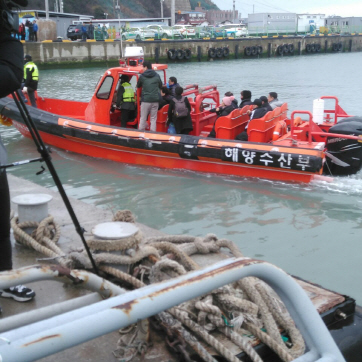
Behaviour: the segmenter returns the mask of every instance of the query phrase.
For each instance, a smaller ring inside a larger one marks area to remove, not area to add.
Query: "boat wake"
[[[362,195],[362,172],[350,176],[338,177],[331,178],[330,181],[316,180],[311,183],[311,186],[315,186],[320,189],[323,189],[337,193],[349,195]]]

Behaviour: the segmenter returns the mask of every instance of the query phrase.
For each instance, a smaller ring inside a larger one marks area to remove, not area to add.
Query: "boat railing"
[[[263,261],[247,258],[229,258],[200,270],[196,270],[176,278],[128,292],[97,276],[85,271],[70,270],[59,266],[34,266],[0,273],[0,289],[8,288],[13,285],[45,280],[52,280],[86,286],[88,289],[97,290],[112,297],[98,302],[92,295],[81,298],[89,298],[73,304],[78,306],[75,313],[69,310],[70,306],[69,301],[64,311],[59,314],[59,308],[55,306],[44,313],[42,309],[3,319],[1,325],[2,331],[0,335],[0,360],[21,362],[37,360],[127,326],[152,316],[184,302],[193,299],[220,287],[250,276],[259,278],[272,287],[284,303],[306,342],[307,352],[295,360],[299,362],[346,362],[320,316],[301,286],[290,276],[278,268]],[[89,305],[88,299],[96,303]],[[19,321],[23,322],[21,327]]]
[[[189,84],[191,85],[187,85],[183,88],[184,90],[184,91],[182,95],[188,97],[186,96],[193,95],[196,97],[199,93],[199,88],[198,84]]]
[[[333,114],[334,116],[334,122],[332,123],[336,124],[338,122],[338,118],[352,117],[346,113],[339,104],[339,101],[337,97],[333,96],[321,96],[320,99],[328,99],[333,100],[335,101],[335,105],[334,109],[326,110],[325,108],[324,113],[326,114],[325,121],[329,122],[333,120],[332,119],[329,114]]]

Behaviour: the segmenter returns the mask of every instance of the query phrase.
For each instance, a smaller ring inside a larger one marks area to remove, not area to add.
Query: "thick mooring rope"
[[[254,277],[241,279],[236,283],[219,288],[206,295],[165,311],[155,316],[168,335],[182,343],[177,345],[177,350],[188,360],[186,345],[198,354],[203,361],[216,362],[215,358],[205,349],[195,336],[201,338],[227,360],[233,362],[239,362],[238,358],[209,332],[215,331],[221,333],[242,350],[254,362],[264,362],[253,348],[249,336],[253,335],[273,350],[284,362],[289,362],[303,354],[305,350],[304,340],[284,306],[267,284]],[[199,237],[176,235],[146,238],[140,231],[130,237],[118,240],[107,240],[91,238],[87,241],[99,270],[117,279],[121,284],[125,284],[134,289],[141,288],[150,283],[158,282],[186,274],[189,271],[201,268],[190,256],[197,254],[219,253],[225,247],[234,257],[242,257],[242,254],[234,243],[225,239],[219,239],[213,234],[207,234],[204,238]],[[72,251],[67,255],[56,245],[60,236],[60,229],[51,215],[39,223],[29,222],[20,224],[17,218],[12,218],[11,223],[16,241],[32,248],[68,268],[80,268],[91,269],[92,266],[85,251]],[[120,339],[115,355],[121,360],[130,361],[138,354],[144,355],[149,345],[142,339],[143,333],[139,334],[136,327],[128,339]],[[128,209],[116,213],[112,221],[134,222],[136,219]],[[280,329],[288,335],[292,342],[289,349],[281,337]],[[115,264],[128,266],[129,270],[134,271],[132,275],[115,268]],[[35,228],[31,235],[25,233],[24,228]]]

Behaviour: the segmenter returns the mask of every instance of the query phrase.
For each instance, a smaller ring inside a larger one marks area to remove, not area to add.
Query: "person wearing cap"
[[[38,87],[39,73],[38,68],[34,62],[32,61],[32,57],[29,55],[25,55],[24,60],[25,63],[24,68],[24,85],[22,89],[23,93],[27,93],[32,106],[36,108],[37,108],[37,106],[35,96],[35,91],[36,91]]]
[[[251,91],[247,90],[243,90],[240,95],[241,101],[239,108],[242,108],[247,105],[252,105],[253,103],[253,101],[251,99],[252,95]]]
[[[208,136],[208,137],[213,138],[217,137],[216,136],[215,125],[218,118],[222,116],[226,116],[232,112],[235,108],[233,103],[234,97],[235,96],[231,96],[227,97],[227,96],[222,99],[222,102],[220,106],[216,108],[212,109],[210,109],[210,112],[215,112],[217,113],[217,117],[214,124],[212,129]]]
[[[251,111],[247,111],[250,117],[244,131],[237,135],[235,139],[237,140],[246,141],[248,140],[247,128],[251,120],[254,119],[262,118],[268,111],[263,107],[262,102],[260,99],[256,99],[253,101],[254,109]]]
[[[129,81],[130,80],[128,75],[122,75],[120,78],[120,84],[117,93],[117,98],[116,105],[118,109],[121,109],[121,127],[126,127],[128,122],[132,122],[134,120],[136,107],[135,100],[135,93]]]
[[[273,109],[277,108],[282,106],[283,102],[279,101],[278,98],[278,94],[275,92],[270,92],[268,96],[268,100],[269,104],[272,108]]]
[[[273,110],[273,108],[269,105],[268,98],[265,96],[261,96],[260,99],[262,102],[262,107],[266,109],[268,112]]]

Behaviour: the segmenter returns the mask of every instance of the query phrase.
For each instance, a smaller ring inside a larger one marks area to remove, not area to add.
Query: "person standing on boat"
[[[157,111],[158,111],[159,99],[160,90],[162,86],[162,82],[160,76],[152,68],[152,64],[148,61],[144,61],[143,66],[143,72],[139,79],[137,83],[137,88],[142,88],[141,99],[141,108],[139,130],[145,130],[147,120],[149,114],[150,116],[150,131],[156,131]]]
[[[255,99],[253,103],[254,107],[255,106],[253,110],[252,111],[248,110],[247,113],[248,113],[250,118],[246,126],[244,131],[237,135],[235,139],[237,140],[244,141],[248,141],[248,136],[247,132],[248,126],[251,120],[254,119],[262,118],[268,111],[263,107],[262,102],[260,99]]]
[[[36,108],[37,108],[37,106],[35,96],[35,90],[36,92],[38,86],[39,74],[38,69],[36,65],[32,60],[32,57],[29,55],[25,55],[24,60],[25,63],[24,68],[24,85],[22,89],[23,93],[28,93],[29,98],[32,106]]]
[[[282,106],[283,102],[279,101],[278,98],[278,94],[275,92],[270,92],[268,96],[268,100],[269,104],[272,108],[273,109],[277,108]]]
[[[222,116],[226,116],[232,112],[235,108],[232,102],[234,100],[234,96],[229,96],[231,97],[224,97],[220,106],[216,108],[210,109],[210,112],[216,112],[218,116],[217,117],[211,131],[207,137],[214,138],[216,137],[215,125],[218,118]]]
[[[175,77],[170,77],[169,79],[168,86],[169,90],[170,88],[171,94],[174,98],[175,96],[175,91],[176,87],[180,87],[180,86],[177,82],[177,78]]]
[[[182,96],[183,91],[182,87],[178,86],[175,90],[175,96],[170,102],[168,112],[168,116],[167,125],[169,126],[171,122],[174,124],[177,134],[189,134],[193,129],[191,115],[190,116],[191,110],[191,106],[189,102],[187,97]]]
[[[268,112],[273,110],[273,108],[269,105],[268,98],[265,96],[261,96],[260,99],[262,102],[262,107],[266,109]]]
[[[136,108],[135,101],[135,93],[129,81],[129,75],[122,75],[120,79],[121,83],[117,92],[117,100],[116,104],[117,108],[121,109],[121,127],[126,127],[128,122],[133,121],[135,117],[135,112]]]
[[[253,103],[253,101],[251,101],[252,94],[251,91],[247,90],[243,90],[242,92],[241,90],[241,102],[239,106],[239,108],[242,108],[247,105],[252,105]]]

